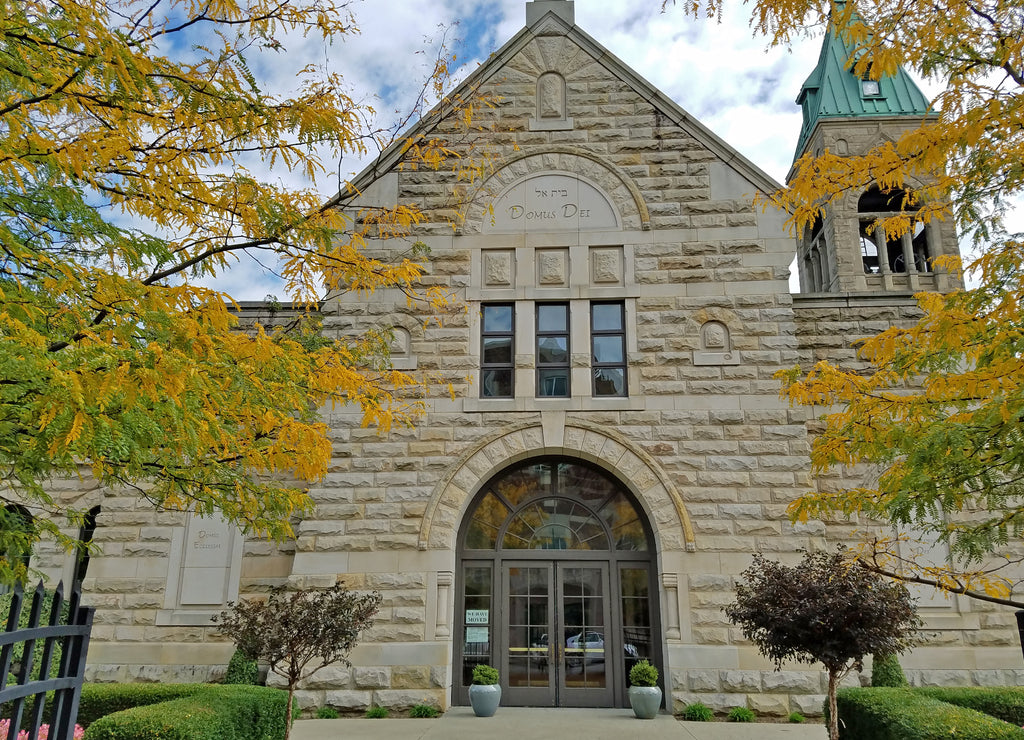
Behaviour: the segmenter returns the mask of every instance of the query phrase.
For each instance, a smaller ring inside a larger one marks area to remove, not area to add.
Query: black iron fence
[[[50,724],[47,740],[72,740],[84,676],[88,645],[95,609],[81,605],[81,593],[78,587],[73,588],[69,599],[65,600],[62,583],[48,596],[41,581],[29,599],[19,586],[11,593],[10,609],[5,632],[0,633],[0,716],[8,721],[0,724],[7,732],[0,731],[0,740],[17,740],[19,729],[28,733],[28,740],[37,740],[43,720]],[[28,608],[27,627],[22,616]]]

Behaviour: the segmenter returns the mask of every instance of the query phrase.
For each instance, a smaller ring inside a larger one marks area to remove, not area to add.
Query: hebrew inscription
[[[618,215],[609,198],[593,185],[570,174],[548,173],[533,176],[521,181],[509,188],[492,202],[494,218],[484,225],[484,233],[545,232],[616,229],[619,223]]]

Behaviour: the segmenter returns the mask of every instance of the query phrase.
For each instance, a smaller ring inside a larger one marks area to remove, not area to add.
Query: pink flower
[[[10,725],[10,719],[2,719],[0,722],[0,738],[6,738]],[[45,724],[40,726],[37,736],[38,740],[48,740],[49,730],[49,725]],[[74,729],[73,736],[74,740],[83,740],[85,730],[80,726],[76,724]],[[23,730],[18,733],[17,740],[28,740],[29,734],[27,730]]]

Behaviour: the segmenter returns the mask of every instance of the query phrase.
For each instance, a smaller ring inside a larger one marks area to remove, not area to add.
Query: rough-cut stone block
[[[825,703],[827,700],[827,696],[823,694],[796,694],[790,696],[790,701],[793,711],[797,711],[808,717],[818,717],[823,715]]]
[[[790,711],[790,697],[785,694],[772,694],[750,693],[748,696],[748,707],[756,713],[760,715],[777,716],[787,716]]]
[[[728,692],[759,692],[761,689],[761,671],[740,670],[721,671],[721,689]]]
[[[724,688],[719,678],[719,671],[689,671],[687,675],[688,679],[687,681],[689,690],[693,692],[702,693],[710,693],[719,692]]]
[[[764,690],[768,692],[785,693],[819,693],[822,689],[821,680],[819,672],[773,671],[764,673],[762,678]]]
[[[353,671],[354,685],[360,689],[369,689],[386,688],[390,686],[390,669],[385,667],[355,667]]]
[[[352,672],[348,667],[336,665],[330,665],[320,669],[304,682],[301,684],[301,688],[309,690],[336,689],[344,688],[348,686],[352,677]]]
[[[361,711],[370,707],[372,702],[373,694],[368,691],[336,690],[326,691],[324,695],[324,705],[340,710],[345,711],[357,710]]]

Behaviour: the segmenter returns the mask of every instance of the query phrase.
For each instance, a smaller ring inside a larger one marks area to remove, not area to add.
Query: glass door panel
[[[653,649],[649,586],[649,571],[647,565],[626,566],[620,568],[621,618],[625,676],[635,663],[642,659],[647,659],[653,663],[657,662]]]
[[[561,637],[562,652],[558,673],[560,706],[611,706],[613,684],[611,673],[614,669],[613,661],[608,659],[613,653],[616,636],[610,632],[610,607],[607,563],[559,563],[557,571],[558,617],[558,633]]]
[[[492,664],[492,637],[494,633],[495,617],[492,608],[492,564],[478,565],[465,564],[463,572],[463,609],[459,616],[463,638],[461,674],[463,690],[471,684],[473,668],[479,664]]]
[[[510,565],[504,569],[505,580],[504,587],[507,609],[505,613],[506,629],[504,672],[510,705],[554,706],[556,701],[553,685],[554,664],[552,657],[553,644],[549,637],[553,634],[553,563],[523,563]]]

